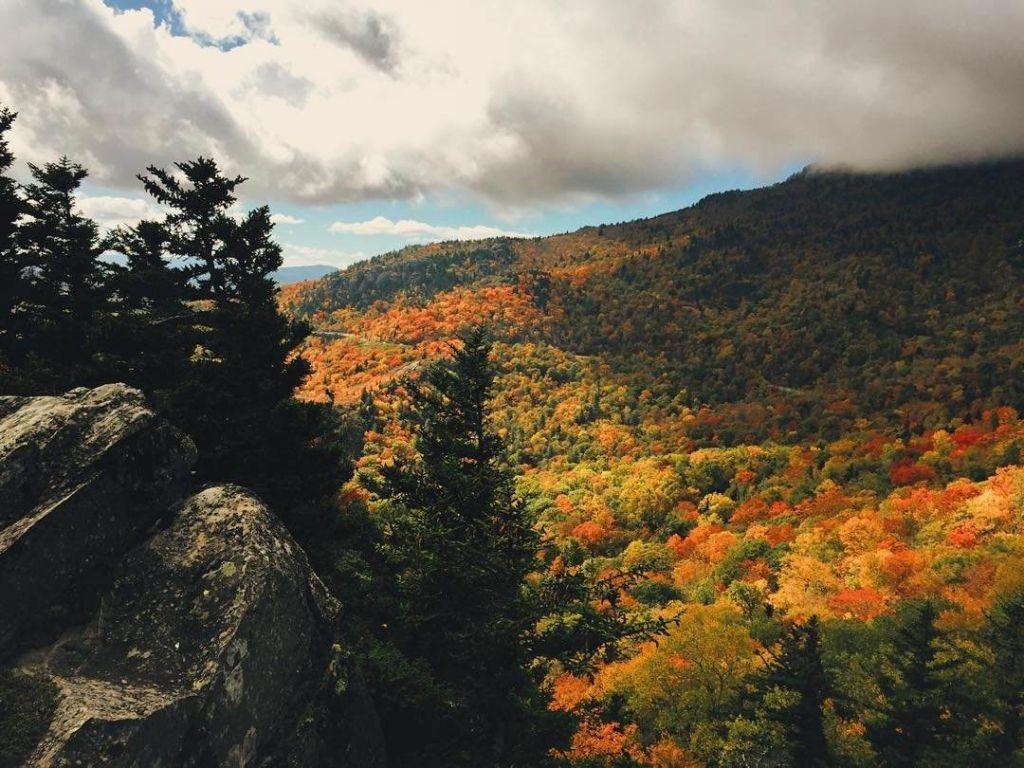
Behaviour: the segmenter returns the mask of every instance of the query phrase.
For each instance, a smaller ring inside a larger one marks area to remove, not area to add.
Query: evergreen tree
[[[463,334],[451,360],[432,364],[413,387],[411,419],[421,460],[415,464],[401,464],[386,470],[380,493],[401,513],[391,518],[387,544],[399,569],[401,611],[397,645],[410,659],[423,661],[439,688],[437,723],[420,712],[393,713],[393,720],[407,733],[407,752],[398,757],[400,765],[529,765],[537,756],[527,757],[536,686],[529,671],[525,635],[536,617],[522,587],[539,545],[525,507],[513,492],[512,475],[504,465],[504,443],[487,427],[486,408],[495,375],[489,360],[491,346],[482,328]],[[409,733],[409,717],[421,717],[419,734]]]
[[[14,160],[7,138],[7,133],[12,127],[17,114],[5,107],[0,107],[0,247],[5,252],[13,246],[13,240],[18,217],[24,211],[24,205],[17,191],[18,184],[8,175]]]
[[[237,244],[236,225],[229,212],[237,200],[235,189],[247,180],[239,175],[233,178],[222,175],[216,162],[210,158],[200,157],[194,161],[175,163],[180,175],[155,166],[146,167],[149,174],[138,177],[146,190],[155,200],[171,209],[164,221],[164,235],[167,239],[169,252],[181,262],[187,278],[202,298],[216,298],[228,295],[228,274],[231,259],[239,255],[238,251],[229,252],[230,247]]]
[[[632,647],[663,635],[676,620],[640,610],[620,598],[633,593],[650,578],[650,569],[641,566],[624,569],[606,568],[598,577],[588,568],[580,553],[564,547],[549,547],[548,560],[558,559],[559,565],[539,573],[531,583],[531,593],[543,620],[530,638],[531,656],[551,662],[578,676],[592,675],[601,665],[622,659]]]
[[[816,768],[832,764],[825,732],[823,708],[830,691],[830,682],[822,661],[819,623],[816,616],[804,623],[791,625],[783,636],[778,652],[769,659],[759,684],[762,697],[772,690],[780,690],[791,695],[786,697],[791,703],[770,713],[771,718],[779,723],[785,736],[794,765]]]
[[[196,473],[201,481],[238,482],[263,495],[313,553],[334,547],[338,513],[333,496],[351,473],[352,429],[331,407],[295,401],[292,393],[307,372],[307,363],[292,353],[309,330],[305,324],[288,320],[279,312],[271,273],[281,266],[281,249],[273,240],[269,210],[264,206],[234,218],[235,189],[244,179],[223,177],[214,161],[203,158],[177,166],[180,176],[154,167],[141,178],[147,190],[170,210],[164,221],[117,229],[101,241],[96,224],[76,211],[75,195],[88,172],[64,157],[59,162],[30,167],[34,181],[24,189],[24,206],[11,179],[0,175],[0,241],[0,257],[5,305],[0,333],[0,385],[5,392],[41,393],[120,380],[143,389],[160,412],[195,439],[200,455]],[[125,255],[124,265],[105,264],[99,256],[108,249]],[[11,164],[6,144],[0,143],[0,173]],[[13,121],[13,114],[3,111],[0,138]]]
[[[105,248],[123,255],[126,263],[110,265],[110,285],[115,301],[115,316],[110,324],[108,343],[111,378],[129,383],[142,389],[157,406],[166,403],[171,393],[188,375],[189,359],[195,340],[190,322],[192,313],[184,302],[188,293],[183,272],[172,268],[168,262],[166,232],[159,222],[143,221],[133,227],[119,227],[110,233],[104,241]]]
[[[172,269],[167,260],[167,240],[165,227],[159,222],[143,220],[133,227],[118,227],[111,232],[104,244],[107,249],[122,254],[125,258],[125,265],[113,267],[112,286],[122,310],[147,313],[161,320],[180,313],[185,295],[185,282],[182,278],[181,271]]]
[[[887,666],[879,680],[883,696],[877,720],[868,723],[868,736],[877,754],[887,766],[895,768],[945,764],[944,752],[957,724],[949,707],[956,698],[951,672],[957,665],[954,658],[940,654],[942,637],[936,623],[939,611],[934,601],[906,601],[898,609],[887,655]]]
[[[344,428],[329,407],[296,401],[291,394],[309,370],[304,360],[291,354],[309,331],[305,324],[288,320],[279,312],[271,273],[281,266],[281,249],[273,240],[269,209],[262,206],[235,219],[231,210],[236,200],[235,191],[245,178],[223,176],[214,160],[204,158],[176,164],[180,176],[152,166],[141,179],[149,194],[170,209],[158,232],[138,234],[143,248],[165,242],[168,258],[182,265],[181,272],[193,312],[190,366],[163,404],[168,415],[195,439],[200,455],[197,471],[201,480],[239,482],[264,496],[302,541],[318,542],[337,521],[332,496],[346,478]],[[152,254],[139,260],[156,267]]]
[[[24,351],[21,341],[20,319],[27,290],[27,282],[23,275],[24,265],[16,245],[15,236],[18,219],[25,209],[24,203],[18,193],[18,185],[8,174],[14,160],[6,136],[16,117],[15,113],[4,107],[0,107],[0,381],[9,376],[10,366],[16,365]]]
[[[21,376],[15,387],[28,392],[58,392],[77,386],[97,385],[103,381],[102,332],[110,300],[105,268],[99,258],[103,250],[96,224],[76,211],[75,195],[88,171],[64,156],[58,162],[30,168],[34,181],[26,186],[26,219],[18,226],[16,239],[22,273],[26,279],[22,336],[25,347]]]
[[[982,631],[982,639],[991,656],[983,685],[986,698],[984,709],[987,717],[1001,726],[993,741],[991,759],[993,764],[1009,766],[1024,765],[1024,630],[1024,589],[1018,588],[998,597],[987,615]]]

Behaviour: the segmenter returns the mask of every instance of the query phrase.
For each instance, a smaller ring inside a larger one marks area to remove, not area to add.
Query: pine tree
[[[150,239],[153,245],[162,238],[169,259],[179,264],[194,315],[191,323],[193,339],[189,370],[168,395],[165,412],[195,440],[200,453],[197,472],[201,480],[239,482],[264,496],[303,542],[317,543],[337,521],[332,496],[350,474],[345,459],[345,428],[329,407],[295,401],[293,391],[308,372],[308,363],[292,353],[308,332],[308,325],[285,318],[278,310],[271,273],[281,266],[281,249],[272,239],[273,222],[265,205],[235,218],[236,189],[245,178],[224,176],[213,159],[202,158],[176,164],[180,176],[152,166],[141,179],[149,194],[171,210]]]
[[[1024,630],[1024,589],[1018,588],[998,597],[987,615],[982,631],[982,639],[991,656],[983,686],[986,694],[985,708],[988,717],[1001,726],[994,742],[991,757],[993,764],[1010,766],[1024,764]]]
[[[169,252],[181,261],[188,280],[202,297],[215,298],[226,296],[230,261],[236,254],[227,253],[228,249],[235,241],[236,222],[231,218],[230,210],[237,200],[235,189],[247,180],[239,175],[233,178],[222,175],[216,162],[210,158],[200,157],[194,161],[175,163],[180,175],[155,166],[146,167],[149,174],[138,177],[146,190],[155,200],[171,209],[163,222]]]
[[[18,185],[8,174],[14,160],[6,136],[14,122],[17,114],[4,107],[0,107],[0,382],[11,375],[11,367],[18,364],[24,352],[21,336],[20,320],[27,291],[27,282],[23,275],[24,265],[16,245],[15,236],[18,219],[25,209],[24,203],[18,193]]]
[[[182,302],[186,295],[185,283],[179,270],[173,270],[167,259],[167,240],[165,227],[159,222],[145,220],[132,227],[119,227],[113,230],[103,243],[106,249],[123,254],[126,264],[113,267],[112,285],[122,310],[147,313],[157,319],[164,320],[183,311]]]
[[[489,360],[491,346],[482,328],[463,334],[451,360],[432,364],[413,387],[411,419],[421,460],[417,465],[402,464],[386,470],[380,494],[402,513],[393,519],[387,544],[399,566],[402,605],[398,645],[409,657],[424,661],[443,694],[437,732],[409,745],[412,752],[404,758],[420,765],[513,765],[529,747],[528,722],[536,686],[528,671],[524,636],[536,617],[522,587],[539,545],[525,507],[513,492],[512,475],[504,465],[504,443],[487,427],[486,408],[495,375]],[[421,723],[425,732],[435,726]]]
[[[940,654],[943,639],[937,625],[939,611],[934,601],[906,601],[898,608],[887,657],[887,669],[880,679],[883,701],[878,713],[881,717],[868,724],[868,736],[876,752],[885,765],[900,768],[929,764],[942,764],[942,756],[958,724],[950,711],[950,704],[957,699],[950,673],[957,665],[956,659]]]
[[[104,314],[109,311],[110,296],[104,266],[99,257],[103,250],[95,222],[76,212],[75,195],[88,172],[64,156],[58,162],[30,168],[34,181],[25,187],[26,219],[17,227],[16,240],[23,273],[27,278],[22,335],[26,350],[19,388],[25,391],[58,392],[72,387],[102,383],[105,373],[101,355]]]
[[[159,222],[143,221],[132,227],[118,227],[105,238],[104,247],[123,256],[126,263],[110,265],[110,285],[114,298],[114,312],[109,325],[108,344],[111,378],[129,383],[143,390],[157,406],[165,403],[169,395],[188,375],[189,360],[195,341],[190,322],[193,315],[184,302],[188,292],[183,273],[168,264],[166,231]]]
[[[832,764],[825,732],[823,708],[830,692],[830,681],[821,659],[820,629],[817,617],[813,617],[805,623],[791,625],[783,635],[778,652],[769,659],[759,684],[762,694],[777,689],[790,694],[791,704],[769,714],[782,726],[794,765],[816,768]]]
[[[17,220],[25,208],[17,192],[17,183],[8,174],[14,161],[14,156],[10,149],[7,138],[7,134],[14,124],[17,114],[5,107],[0,107],[0,247],[5,251],[13,246],[13,241]]]

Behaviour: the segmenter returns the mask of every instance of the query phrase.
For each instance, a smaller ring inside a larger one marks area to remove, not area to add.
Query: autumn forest
[[[155,219],[103,231],[74,205],[88,170],[66,158],[31,168],[31,181],[15,181],[8,144],[0,141],[0,384],[3,394],[38,395],[120,381],[142,390],[157,413],[195,440],[195,483],[232,482],[251,488],[274,509],[343,608],[346,652],[367,682],[392,766],[635,768],[1024,765],[1024,164],[1008,161],[882,174],[807,169],[771,187],[715,194],[680,212],[541,238],[501,238],[410,246],[310,281],[277,288],[269,278],[282,262],[268,207],[239,214],[232,207],[245,182],[207,157],[140,171],[139,185],[165,213]],[[23,712],[0,702],[0,765],[18,765]],[[0,672],[0,695],[24,696],[24,680]],[[18,116],[0,111],[0,139]]]
[[[466,326],[484,325],[492,333],[495,380],[488,415],[541,539],[531,584],[575,572],[602,586],[589,609],[651,631],[621,634],[576,664],[548,663],[541,685],[550,710],[571,715],[571,737],[551,755],[570,766],[930,766],[1018,764],[1022,742],[1024,556],[1021,391],[1024,165],[1011,162],[887,175],[804,172],[770,188],[713,195],[692,208],[648,220],[589,228],[559,237],[413,247],[281,292],[282,307],[317,328],[300,350],[312,369],[298,396],[369,413],[363,451],[347,493],[372,508],[379,503],[371,478],[416,453],[416,440],[403,426],[403,384],[431,361],[451,355],[450,341]],[[533,630],[540,636],[574,632],[587,613],[567,610],[545,616]]]

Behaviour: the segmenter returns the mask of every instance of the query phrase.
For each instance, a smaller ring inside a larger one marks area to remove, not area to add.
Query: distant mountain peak
[[[275,282],[281,285],[285,285],[302,281],[320,278],[337,270],[337,267],[327,265],[320,264],[316,265],[285,266],[272,273],[272,277]]]

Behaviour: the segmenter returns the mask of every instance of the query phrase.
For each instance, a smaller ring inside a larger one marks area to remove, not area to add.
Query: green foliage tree
[[[412,386],[410,420],[421,460],[387,468],[379,491],[391,507],[386,545],[398,570],[400,611],[396,630],[398,646],[407,657],[424,662],[438,689],[436,720],[421,713],[397,713],[406,738],[394,741],[399,765],[532,765],[538,756],[531,754],[531,713],[535,711],[537,687],[529,668],[525,636],[537,618],[524,589],[524,579],[531,569],[538,544],[524,505],[513,492],[512,475],[504,465],[503,442],[487,427],[486,406],[495,375],[489,360],[491,346],[483,328],[464,333],[451,359],[431,365]],[[411,733],[409,716],[422,719]]]
[[[664,634],[675,622],[647,611],[642,612],[623,604],[622,597],[641,588],[646,582],[649,571],[643,567],[619,569],[597,576],[588,567],[568,565],[541,573],[531,587],[541,618],[531,636],[532,653],[535,657],[556,662],[564,669],[578,675],[590,674],[599,666],[625,657],[630,647]]]
[[[987,615],[982,630],[982,640],[990,655],[982,688],[984,692],[986,716],[1000,725],[991,741],[991,760],[993,764],[1015,766],[1024,764],[1024,631],[1024,589],[1017,588],[999,596]]]
[[[118,227],[105,238],[104,245],[108,250],[124,255],[125,264],[110,264],[110,284],[116,306],[117,322],[112,323],[108,343],[112,378],[129,382],[142,389],[157,403],[165,403],[173,392],[187,377],[194,336],[189,322],[192,313],[184,302],[188,292],[181,270],[172,269],[166,258],[166,234],[162,224],[152,221],[143,221],[133,227]]]
[[[182,302],[186,295],[185,286],[181,271],[172,269],[167,260],[167,240],[165,227],[160,222],[145,220],[132,227],[119,227],[113,230],[104,243],[106,248],[124,255],[126,264],[113,267],[111,280],[120,306],[123,310],[148,313],[161,320],[183,311]]]
[[[668,734],[696,755],[710,762],[720,745],[718,732],[738,710],[747,689],[747,680],[758,664],[755,646],[746,627],[738,620],[739,612],[731,606],[689,606],[684,615],[653,648],[631,663],[630,673],[612,682],[614,692],[623,697],[625,708],[634,719],[654,731]]]
[[[304,360],[291,354],[308,332],[307,324],[288,320],[278,311],[271,273],[281,266],[281,249],[273,240],[269,208],[262,206],[237,217],[232,215],[236,189],[245,178],[224,176],[214,160],[201,157],[194,161],[177,163],[178,175],[153,166],[140,179],[147,191],[170,211],[158,228],[136,229],[128,246],[138,255],[136,275],[160,283],[165,276],[151,252],[166,243],[166,258],[179,263],[194,316],[190,327],[194,343],[187,374],[175,384],[164,405],[170,417],[194,438],[201,454],[197,469],[201,480],[239,482],[264,496],[303,541],[317,541],[337,523],[332,497],[346,477],[342,434],[345,430],[329,407],[296,401],[291,394],[309,370]]]
[[[230,214],[231,206],[236,203],[235,189],[247,180],[239,175],[233,178],[223,176],[215,160],[201,156],[194,161],[175,163],[179,175],[155,166],[146,167],[149,174],[138,177],[146,190],[155,200],[171,209],[163,223],[169,252],[181,261],[186,275],[200,297],[228,297],[228,275],[232,258],[239,255],[231,249],[237,243],[236,230],[238,226]]]
[[[783,710],[792,704],[792,698],[776,689],[766,697],[752,717],[738,717],[728,722],[719,750],[717,768],[788,768],[801,765],[792,760],[785,726],[770,714],[775,711]]]

